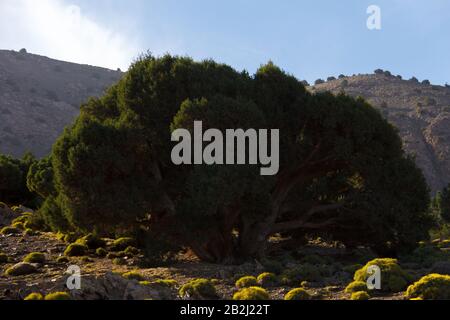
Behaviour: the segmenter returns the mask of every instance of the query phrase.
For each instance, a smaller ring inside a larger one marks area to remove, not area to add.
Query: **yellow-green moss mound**
[[[54,292],[56,293],[51,293],[46,295],[45,298],[45,300],[71,300],[71,297],[69,293],[65,292]]]
[[[78,243],[73,243],[68,246],[64,252],[65,257],[66,256],[73,257],[78,257],[85,256],[86,252],[88,251],[88,247],[86,245]]]
[[[258,286],[258,282],[256,277],[252,276],[245,276],[243,277],[242,277],[236,281],[235,286],[238,288],[245,288],[254,286]]]
[[[24,262],[33,263],[37,263],[41,264],[45,263],[46,259],[46,257],[44,253],[38,252],[34,252],[29,254],[24,258]]]
[[[368,278],[371,274],[368,273],[368,268],[375,265],[379,267],[381,271],[381,291],[388,292],[399,292],[405,290],[410,282],[412,281],[412,277],[400,267],[396,259],[386,258],[381,258],[370,261],[362,268],[356,271],[354,276],[354,280],[366,283]]]
[[[365,291],[360,291],[352,293],[351,298],[351,300],[368,300],[370,299],[370,295]]]
[[[365,282],[359,281],[355,281],[351,283],[346,287],[345,292],[351,294],[351,293],[364,291],[367,292],[368,290],[367,284]]]
[[[270,297],[266,290],[260,287],[253,286],[253,287],[244,288],[235,293],[233,297],[233,300],[270,300]]]
[[[406,297],[410,299],[417,299],[417,298],[425,300],[450,300],[450,276],[446,275],[434,274],[430,274],[420,279],[420,280],[408,287],[406,294]]]
[[[285,295],[284,300],[309,300],[311,299],[311,295],[305,289],[301,288],[297,288],[290,291]]]
[[[44,298],[42,294],[38,293],[32,293],[28,295],[24,300],[28,301],[29,300],[44,300]]]
[[[279,281],[278,282],[278,277],[273,273],[266,272],[261,274],[257,277],[257,282],[260,286],[268,288],[269,287],[273,287],[278,285]]]
[[[217,292],[215,287],[211,281],[207,279],[195,279],[182,286],[179,291],[180,297],[187,299],[196,299],[200,300],[207,299],[215,299],[218,297]]]
[[[143,275],[136,271],[129,271],[131,272],[124,273],[122,276],[127,279],[131,280],[144,281],[145,279],[145,277]]]

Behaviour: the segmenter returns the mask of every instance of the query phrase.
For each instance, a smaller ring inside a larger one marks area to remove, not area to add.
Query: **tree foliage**
[[[264,255],[270,235],[284,233],[292,244],[307,234],[328,235],[349,245],[367,245],[383,250],[407,247],[426,237],[430,219],[425,213],[429,202],[428,191],[422,174],[404,153],[398,133],[376,110],[363,100],[343,95],[334,96],[330,93],[310,94],[300,82],[271,63],[261,67],[254,76],[211,61],[195,62],[189,58],[166,56],[158,58],[149,55],[139,58],[120,82],[99,99],[92,99],[82,107],[81,114],[73,126],[67,129],[54,146],[52,156],[54,187],[52,199],[70,225],[86,230],[121,231],[140,227],[169,238],[175,243],[189,247],[203,260],[218,262],[228,262]],[[204,129],[253,128],[267,128],[280,129],[280,173],[275,176],[260,176],[258,167],[249,165],[175,166],[169,159],[173,145],[170,139],[171,131],[180,128],[192,130],[194,120],[202,120]],[[47,190],[37,185],[46,185],[46,178],[31,183],[38,190]],[[46,172],[44,164],[34,170]]]
[[[450,223],[450,184],[449,186],[445,188],[440,192],[439,192],[433,200],[432,209],[434,209],[440,216],[445,222]]]
[[[10,156],[2,155],[0,153],[0,200],[12,204],[22,204],[32,206],[35,204],[36,196],[27,189],[26,182],[27,174],[30,167],[35,161],[34,156],[30,153],[26,153],[22,159],[16,159]]]

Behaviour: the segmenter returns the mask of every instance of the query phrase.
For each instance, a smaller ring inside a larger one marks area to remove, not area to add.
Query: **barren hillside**
[[[50,151],[52,145],[63,130],[78,115],[80,104],[92,96],[99,96],[108,87],[120,79],[123,73],[102,68],[59,61],[36,55],[20,52],[0,50],[0,153],[13,155],[17,157],[22,156],[24,152],[30,151],[39,157],[47,155]]]
[[[343,91],[353,96],[361,96],[365,98],[383,114],[391,123],[397,127],[405,145],[407,152],[415,155],[418,164],[422,169],[433,192],[439,191],[450,182],[450,87],[436,86],[412,80],[403,80],[388,73],[380,74],[360,75],[333,80],[311,87],[311,91],[329,91],[336,93]]]
[[[100,96],[106,88],[119,80],[124,73],[101,68],[59,61],[23,52],[7,51],[0,50],[0,153],[9,154],[17,157],[22,155],[27,151],[31,151],[38,157],[48,154],[54,141],[78,114],[80,104],[92,96]],[[440,190],[450,182],[450,88],[425,84],[410,80],[403,80],[388,73],[366,75],[358,75],[330,81],[309,88],[314,92],[327,90],[336,93],[343,91],[353,96],[361,96],[365,98],[383,113],[398,129],[408,152],[416,155],[417,163],[423,170],[433,192]]]

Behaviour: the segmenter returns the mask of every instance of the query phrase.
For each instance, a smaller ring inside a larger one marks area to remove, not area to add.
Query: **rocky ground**
[[[15,218],[22,217],[24,213],[17,213],[4,206],[0,211],[0,281],[0,300],[22,300],[31,293],[40,293],[44,295],[56,292],[70,292],[72,299],[91,300],[171,300],[180,299],[179,290],[183,285],[195,279],[208,279],[213,283],[220,299],[231,299],[238,290],[235,284],[238,279],[245,276],[257,276],[264,272],[273,272],[277,277],[277,283],[266,287],[271,299],[282,299],[291,289],[301,287],[307,290],[313,300],[336,300],[349,299],[351,294],[345,293],[346,286],[353,281],[353,273],[375,257],[368,249],[360,248],[350,252],[338,244],[316,239],[294,252],[278,254],[265,261],[256,261],[234,266],[203,263],[188,251],[180,252],[174,261],[162,267],[146,267],[144,256],[139,251],[131,253],[122,254],[120,258],[115,258],[118,252],[113,249],[114,239],[105,239],[104,254],[100,255],[96,250],[89,250],[77,257],[67,256],[66,249],[74,240],[63,241],[64,235],[38,231],[28,232],[22,231],[13,233],[3,232],[2,228],[11,224]],[[416,279],[430,273],[450,274],[450,255],[447,249],[435,249],[431,251],[425,247],[410,260],[401,262],[402,267]],[[69,291],[66,285],[69,267],[76,265],[81,269],[81,289]],[[404,298],[404,292],[392,293],[371,293],[371,299],[399,300]],[[25,258],[32,252],[44,253],[45,261],[38,263],[24,262]],[[22,271],[22,275],[9,275],[6,271],[12,267]],[[170,286],[159,280],[171,280]],[[19,212],[24,212],[27,208],[15,208]],[[126,277],[127,272],[133,272],[133,277]],[[447,247],[450,247],[450,241],[444,241]],[[295,270],[301,270],[300,274]]]

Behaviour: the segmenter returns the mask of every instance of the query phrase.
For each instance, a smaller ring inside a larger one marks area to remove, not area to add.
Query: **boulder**
[[[31,274],[38,272],[38,268],[36,264],[29,263],[25,262],[21,262],[7,269],[6,274],[10,276],[19,276]]]
[[[20,215],[9,208],[9,207],[2,203],[0,203],[0,227],[9,226],[13,220],[19,216]]]
[[[120,275],[109,272],[102,275],[86,275],[81,277],[81,290],[72,290],[71,293],[72,297],[76,300],[148,300],[164,300],[174,298],[165,286],[141,285],[138,281],[126,279]],[[67,277],[61,278],[61,280],[57,288],[59,290],[67,290],[66,285]]]

